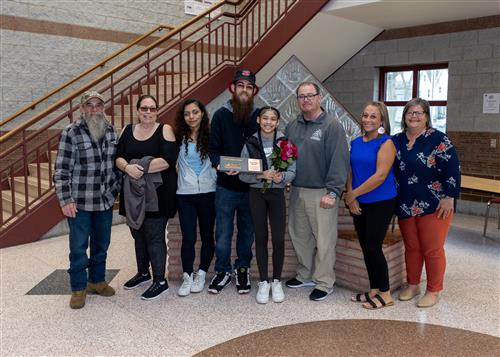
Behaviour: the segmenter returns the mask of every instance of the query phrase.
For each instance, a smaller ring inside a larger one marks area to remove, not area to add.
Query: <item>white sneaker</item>
[[[256,301],[261,304],[265,304],[268,302],[269,298],[270,288],[270,284],[266,281],[262,281],[258,283],[258,291],[256,295]]]
[[[178,295],[181,296],[187,296],[190,294],[192,283],[193,285],[193,274],[188,274],[184,272],[183,275],[183,282],[181,286],[178,291]]]
[[[284,293],[281,281],[276,279],[274,279],[271,284],[272,296],[272,301],[276,303],[280,303],[284,301]]]
[[[206,272],[200,269],[199,271],[194,274],[194,278],[193,282],[191,286],[191,290],[189,290],[193,293],[198,293],[202,291],[203,291],[205,283],[206,277]]]

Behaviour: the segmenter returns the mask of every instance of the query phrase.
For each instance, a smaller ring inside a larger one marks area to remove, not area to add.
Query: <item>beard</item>
[[[241,98],[235,95],[237,93],[233,93],[231,105],[232,103],[233,110],[233,119],[236,124],[246,126],[250,121],[254,103],[253,96],[247,96],[247,100],[241,100]]]
[[[95,143],[99,143],[103,138],[105,134],[107,126],[107,122],[104,114],[101,113],[97,114],[83,114],[83,119],[86,123],[88,127],[90,134],[91,138]]]

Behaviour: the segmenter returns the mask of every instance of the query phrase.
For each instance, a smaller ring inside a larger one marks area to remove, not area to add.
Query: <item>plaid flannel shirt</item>
[[[77,208],[86,211],[99,211],[111,209],[120,190],[121,180],[121,172],[115,167],[115,159],[118,140],[116,131],[110,124],[106,129],[105,135],[100,146],[91,139],[89,130],[84,120],[80,120],[66,127],[61,134],[53,179],[57,197],[61,206],[72,202],[76,203]]]

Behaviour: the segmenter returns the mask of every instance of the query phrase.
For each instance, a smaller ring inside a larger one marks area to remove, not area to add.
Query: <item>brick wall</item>
[[[352,218],[342,202],[339,211],[339,222],[338,226],[339,234],[336,249],[336,261],[335,270],[337,284],[358,291],[364,291],[369,288],[368,276],[366,270],[361,249],[355,233]],[[389,228],[384,245],[384,251],[389,267],[391,289],[395,290],[402,285],[406,278],[403,243],[398,228],[393,233]],[[169,280],[178,280],[182,278],[183,271],[180,254],[182,236],[177,216],[168,223],[168,257],[167,272]],[[282,278],[286,279],[295,277],[297,261],[294,249],[287,230],[285,236],[285,257]],[[258,279],[258,270],[255,257],[255,248],[253,247],[254,256],[251,267],[252,280]],[[196,255],[194,270],[198,268],[201,243],[199,238],[195,247]],[[269,256],[268,272],[271,277],[272,273],[272,247],[270,239],[268,244]],[[233,238],[231,262],[233,263],[236,257],[235,245],[236,233]],[[212,278],[214,271],[215,257],[209,270],[209,278]],[[271,233],[268,238],[271,239]]]

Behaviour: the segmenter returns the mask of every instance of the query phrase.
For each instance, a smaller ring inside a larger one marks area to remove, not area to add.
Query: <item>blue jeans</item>
[[[235,212],[237,215],[237,238],[236,242],[237,258],[234,264],[235,269],[242,267],[249,267],[252,258],[253,230],[249,199],[249,192],[241,192],[229,190],[221,186],[217,185],[215,197],[216,219],[216,257],[215,268],[216,272],[231,272],[231,246],[234,227],[234,220]]]
[[[78,291],[86,289],[88,281],[95,283],[105,281],[105,273],[107,252],[110,242],[112,219],[113,214],[111,209],[103,211],[88,211],[78,210],[75,218],[68,218],[68,222],[70,230],[69,239],[69,246],[70,252],[69,256],[70,266],[69,271],[71,287],[72,291]],[[87,249],[89,246],[89,237],[90,239],[90,259],[87,255]]]

